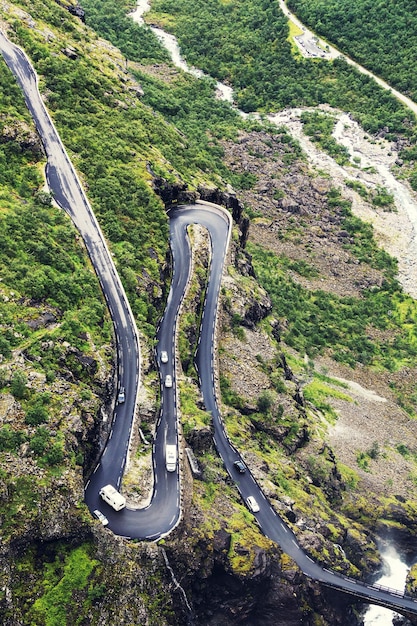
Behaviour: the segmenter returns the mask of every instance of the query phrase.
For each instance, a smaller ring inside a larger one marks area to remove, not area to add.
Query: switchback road
[[[161,368],[162,381],[168,372],[173,378],[173,387],[163,385],[161,417],[154,444],[155,485],[151,504],[139,511],[128,507],[117,513],[99,499],[98,491],[104,484],[111,483],[119,486],[125,468],[136,407],[140,365],[138,334],[130,308],[101,231],[61,141],[40,97],[35,73],[24,52],[10,42],[0,30],[0,49],[6,62],[18,80],[43,142],[48,159],[47,178],[57,202],[71,217],[83,237],[112,316],[118,346],[119,382],[126,390],[126,402],[117,406],[109,439],[99,462],[86,486],[85,498],[90,510],[106,507],[105,513],[109,518],[109,526],[116,534],[134,538],[155,540],[169,533],[180,520],[180,471],[166,472],[164,460],[164,448],[167,442],[177,444],[178,436],[176,407],[175,332],[181,301],[189,278],[191,256],[186,231],[190,223],[198,222],[209,230],[211,241],[211,263],[199,344],[196,360],[204,402],[212,417],[215,443],[227,470],[235,482],[243,498],[255,497],[260,508],[254,514],[262,531],[292,557],[306,575],[330,587],[350,594],[365,601],[375,603],[402,612],[417,614],[417,601],[394,591],[385,590],[338,574],[314,562],[300,547],[291,529],[270,505],[249,470],[241,475],[232,464],[240,458],[226,434],[217,405],[214,356],[217,306],[224,261],[230,236],[231,219],[226,211],[214,205],[181,206],[170,209],[171,241],[174,263],[172,283],[165,314],[158,332],[158,360],[162,350],[167,352],[168,360]]]

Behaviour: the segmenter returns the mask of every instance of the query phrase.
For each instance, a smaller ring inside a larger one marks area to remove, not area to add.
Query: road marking
[[[336,574],[332,571],[326,568],[323,568],[323,572],[324,571],[332,575],[334,575]],[[355,581],[350,581],[353,582]]]

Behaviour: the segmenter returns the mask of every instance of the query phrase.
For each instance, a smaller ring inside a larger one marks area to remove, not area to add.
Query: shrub
[[[25,419],[25,423],[29,425],[36,426],[47,422],[48,418],[48,413],[44,406],[40,403],[36,403],[36,404],[28,409],[26,415]]]
[[[24,441],[24,437],[23,433],[11,429],[10,425],[4,425],[0,430],[0,451],[15,451],[20,445]]]
[[[26,375],[22,372],[16,372],[13,376],[11,382],[11,392],[16,399],[24,399],[27,395],[27,389],[26,385],[27,381]]]
[[[258,398],[257,403],[257,408],[260,413],[265,413],[263,414],[269,413],[273,403],[273,399],[271,395],[268,391],[264,391]]]
[[[44,427],[39,427],[36,431],[35,435],[33,437],[30,442],[30,448],[35,454],[40,456],[44,453],[47,448],[49,440],[50,434],[48,430]]]
[[[54,443],[47,452],[44,457],[45,461],[50,465],[57,465],[63,461],[64,457],[64,452],[61,443]]]

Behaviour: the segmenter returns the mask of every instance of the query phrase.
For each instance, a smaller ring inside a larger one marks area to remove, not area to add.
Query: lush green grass
[[[304,399],[312,403],[316,408],[320,409],[329,421],[335,422],[338,418],[336,413],[329,403],[328,398],[335,398],[343,400],[347,402],[352,402],[352,398],[347,394],[326,384],[322,381],[315,377],[310,383],[303,387],[303,393]]]
[[[86,615],[91,615],[92,606],[105,595],[105,587],[100,579],[101,565],[92,555],[94,549],[92,544],[84,543],[74,548],[65,543],[53,542],[27,549],[16,561],[14,584],[14,598],[20,603],[15,608],[14,619],[20,618],[34,626],[61,626],[69,623],[80,626],[85,623]]]
[[[72,614],[72,624],[82,624],[83,618],[80,614],[81,607],[75,608],[74,603],[74,596],[80,594],[88,587],[89,577],[99,562],[91,557],[87,546],[80,546],[64,556],[64,563],[58,555],[54,562],[44,564],[44,594],[36,600],[33,606],[33,613],[39,618],[43,618],[45,626],[60,626],[68,622],[68,613]]]

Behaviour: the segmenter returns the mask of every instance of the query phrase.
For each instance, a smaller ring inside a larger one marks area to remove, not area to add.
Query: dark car
[[[246,467],[244,463],[240,460],[238,460],[233,463],[234,467],[238,470],[239,473],[245,473],[246,471]]]

